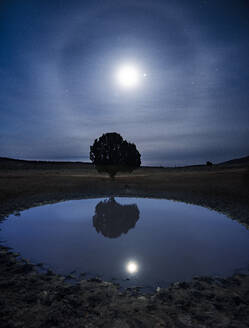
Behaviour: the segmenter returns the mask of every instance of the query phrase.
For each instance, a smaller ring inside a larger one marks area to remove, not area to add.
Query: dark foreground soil
[[[180,328],[195,327],[199,328],[220,327],[249,327],[249,275],[235,275],[225,279],[214,277],[195,277],[190,283],[178,282],[166,289],[158,288],[153,295],[143,294],[137,287],[120,292],[118,285],[98,279],[82,280],[74,284],[67,283],[64,277],[57,275],[49,270],[45,273],[41,273],[36,266],[23,259],[2,245],[0,251],[0,327],[35,327],[105,327],[109,328],[150,327],[176,327]],[[70,199],[115,195],[120,196],[156,197],[174,199],[208,207],[222,212],[249,227],[249,182],[247,169],[243,167],[233,168],[153,169],[145,168],[137,171],[129,176],[119,176],[113,182],[105,176],[99,176],[92,167],[58,168],[55,164],[53,168],[33,168],[28,170],[22,167],[10,170],[2,169],[0,173],[0,217],[2,221],[8,214],[42,204]]]

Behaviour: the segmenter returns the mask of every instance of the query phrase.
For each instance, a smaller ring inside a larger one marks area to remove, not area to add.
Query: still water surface
[[[131,198],[117,198],[75,200],[37,207],[21,212],[21,216],[12,215],[1,224],[1,239],[5,241],[5,245],[9,246],[34,263],[42,262],[58,273],[68,274],[76,269],[76,275],[85,272],[87,278],[98,276],[106,280],[115,280],[124,287],[136,285],[148,287],[167,286],[172,282],[191,279],[195,275],[218,275],[225,276],[233,274],[236,270],[248,268],[249,260],[249,232],[245,227],[221,214],[202,207],[161,199]]]

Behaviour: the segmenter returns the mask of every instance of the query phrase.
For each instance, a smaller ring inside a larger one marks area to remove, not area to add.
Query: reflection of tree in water
[[[109,200],[102,201],[97,204],[95,210],[95,214],[93,217],[93,224],[97,232],[101,232],[105,237],[111,238],[115,238],[119,237],[123,233],[127,233],[130,229],[135,227],[136,223],[139,218],[139,210],[136,204],[124,205],[118,204],[112,196]]]

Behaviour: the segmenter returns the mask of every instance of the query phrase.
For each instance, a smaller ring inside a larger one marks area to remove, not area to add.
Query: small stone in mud
[[[12,256],[17,257],[21,255],[18,253],[13,252],[12,255]]]
[[[142,301],[146,301],[148,299],[144,296],[139,296],[137,299],[137,300]]]
[[[93,282],[101,283],[102,281],[100,278],[96,277],[95,278],[91,278],[86,281]]]
[[[64,278],[69,279],[76,279],[76,276],[71,274],[68,275]]]
[[[53,272],[51,269],[50,269],[48,269],[46,274],[50,276],[55,274]]]
[[[21,265],[17,265],[15,269],[15,272],[18,273],[27,273],[32,271],[33,269],[33,265],[31,264],[25,264]]]
[[[152,312],[156,310],[157,308],[158,307],[154,304],[148,304],[146,307],[146,309],[150,312]]]
[[[36,266],[41,267],[45,266],[44,265],[41,261],[40,263],[37,263]]]

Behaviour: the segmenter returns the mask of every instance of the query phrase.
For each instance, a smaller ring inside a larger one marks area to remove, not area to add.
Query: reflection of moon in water
[[[136,204],[122,205],[116,202],[112,196],[109,200],[102,201],[97,204],[95,208],[95,214],[93,217],[93,225],[98,233],[101,232],[103,236],[110,238],[115,238],[119,237],[123,233],[127,233],[130,229],[135,227],[136,223],[139,218],[139,210]]]
[[[135,274],[138,270],[138,266],[136,262],[134,261],[129,261],[126,266],[126,268],[127,272],[131,274]]]

